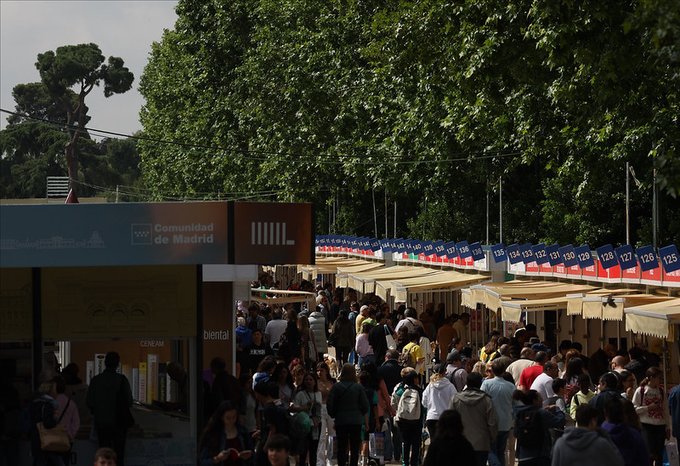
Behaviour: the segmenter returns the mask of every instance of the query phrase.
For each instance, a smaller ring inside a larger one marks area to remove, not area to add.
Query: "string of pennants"
[[[667,274],[680,270],[680,256],[677,246],[673,244],[656,249],[650,245],[634,248],[627,244],[615,248],[610,244],[604,245],[593,251],[588,244],[577,246],[539,243],[535,245],[529,243],[505,245],[501,243],[488,247],[476,242],[470,244],[466,241],[455,242],[427,241],[400,238],[392,239],[382,239],[337,235],[317,235],[315,241],[316,248],[322,251],[331,251],[376,252],[401,254],[405,258],[417,260],[423,256],[449,260],[460,259],[477,261],[485,258],[485,250],[489,250],[494,263],[508,262],[513,265],[518,263],[570,267],[579,266],[582,270],[593,266],[598,259],[600,268],[607,270],[618,265],[622,271],[639,266],[641,271],[646,272],[662,267]]]

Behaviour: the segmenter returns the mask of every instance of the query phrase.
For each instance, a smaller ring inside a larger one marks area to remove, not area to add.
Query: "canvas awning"
[[[568,301],[566,295],[561,297],[527,300],[521,300],[501,301],[501,319],[506,322],[519,322],[521,318],[521,313],[525,311],[541,311],[566,309]]]
[[[569,284],[557,282],[543,282],[517,281],[519,282],[495,283],[473,286],[471,287],[473,303],[482,303],[488,308],[493,311],[502,307],[502,302],[514,300],[539,300],[553,298],[564,298],[566,307],[566,295],[578,292],[587,292],[595,289],[595,287],[587,285],[583,285]]]
[[[623,321],[624,309],[628,307],[653,303],[667,299],[667,297],[651,295],[637,292],[633,290],[606,290],[609,293],[596,295],[586,294],[583,298],[582,318],[587,319],[598,319],[616,321]]]
[[[348,275],[352,273],[357,273],[384,268],[384,264],[377,262],[364,262],[364,263],[357,265],[337,267],[336,280],[336,287],[346,288],[348,285]]]
[[[465,288],[461,289],[461,306],[468,307],[466,308],[475,309],[477,305],[473,302],[472,297],[472,290],[469,288]]]
[[[264,303],[268,305],[275,304],[283,305],[289,303],[307,302],[308,306],[308,309],[314,309],[316,304],[316,296],[314,293],[299,291],[256,288],[251,288],[251,292],[250,301]]]
[[[626,330],[637,333],[668,339],[674,339],[673,330],[673,326],[680,323],[680,298],[674,298],[654,303],[630,307],[625,309],[626,319]]]
[[[301,273],[303,279],[313,281],[318,274],[335,274],[338,267],[344,267],[361,265],[368,263],[365,261],[356,259],[338,258],[331,258],[334,260],[321,260],[319,259],[315,265],[298,265],[298,273]]]
[[[408,297],[408,293],[439,290],[445,290],[449,291],[455,289],[460,288],[489,279],[488,276],[477,274],[469,274],[453,271],[441,271],[435,273],[413,278],[396,280],[385,283],[384,281],[376,282],[376,294],[382,293],[389,289],[397,302],[406,302]]]
[[[602,318],[602,308],[601,310],[602,298],[606,302],[609,296],[615,296],[627,294],[636,293],[635,289],[620,288],[618,289],[595,289],[586,293],[577,293],[567,295],[568,301],[567,316],[579,315],[587,319],[598,318]]]
[[[375,289],[375,282],[379,280],[390,280],[412,278],[431,274],[437,272],[437,270],[423,267],[401,266],[395,266],[358,273],[348,275],[348,286],[363,293],[373,293]]]

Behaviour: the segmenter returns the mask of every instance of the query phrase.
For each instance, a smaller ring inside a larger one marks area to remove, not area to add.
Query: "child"
[[[280,434],[275,434],[270,437],[265,446],[268,461],[270,466],[288,466],[290,463],[289,459],[290,449],[290,442],[287,436]]]
[[[96,451],[94,459],[94,466],[116,466],[117,462],[117,456],[114,450],[104,447],[105,448],[100,448]]]
[[[591,399],[595,397],[595,393],[591,389],[591,381],[588,374],[583,373],[578,376],[577,385],[579,387],[579,391],[575,393],[571,400],[569,412],[571,419],[575,419],[576,414],[576,410],[580,405],[589,403]]]

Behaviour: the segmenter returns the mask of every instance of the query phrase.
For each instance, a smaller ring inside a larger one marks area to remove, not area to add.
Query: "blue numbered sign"
[[[519,246],[521,255],[522,256],[522,260],[525,264],[528,263],[533,262],[534,260],[533,252],[531,243],[525,243]]]
[[[462,241],[457,243],[456,244],[456,248],[461,259],[465,259],[471,256],[471,253],[470,248],[467,241]]]
[[[641,270],[643,271],[647,271],[655,269],[659,267],[659,261],[654,249],[651,245],[647,245],[636,249],[636,251]]]
[[[618,262],[613,248],[611,244],[607,244],[596,249],[596,251],[601,264],[602,268],[607,269],[611,268],[618,264]]]
[[[622,270],[630,269],[637,266],[637,261],[634,250],[631,245],[626,244],[619,247],[615,249],[615,254]]]
[[[562,258],[559,252],[559,244],[548,245],[545,249],[548,259],[550,266],[555,266],[562,263]]]
[[[485,256],[481,245],[478,241],[470,245],[471,254],[473,258],[475,261],[484,259]]]
[[[543,264],[549,261],[548,255],[546,251],[545,245],[543,242],[532,247],[535,262],[539,265]]]
[[[495,263],[497,263],[502,262],[507,260],[507,256],[505,246],[502,242],[498,244],[494,245],[491,247],[492,255],[493,258]]]
[[[570,244],[563,247],[559,248],[559,252],[565,267],[571,267],[577,264],[578,262],[574,248],[574,247]]]
[[[665,272],[670,273],[680,269],[680,256],[678,252],[678,248],[674,245],[669,245],[659,249],[659,255]]]
[[[584,244],[574,249],[578,263],[581,269],[585,269],[586,268],[594,265],[594,259],[591,252],[590,248],[588,244]]]
[[[520,251],[519,245],[515,244],[511,244],[513,245],[508,246],[506,250],[507,256],[511,264],[515,264],[522,261],[522,255]]]

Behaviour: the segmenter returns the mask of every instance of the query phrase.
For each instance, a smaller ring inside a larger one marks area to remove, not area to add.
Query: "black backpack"
[[[521,411],[518,415],[516,422],[516,435],[519,447],[534,450],[541,449],[544,443],[544,438],[545,434],[541,415],[539,407],[534,407]]]

